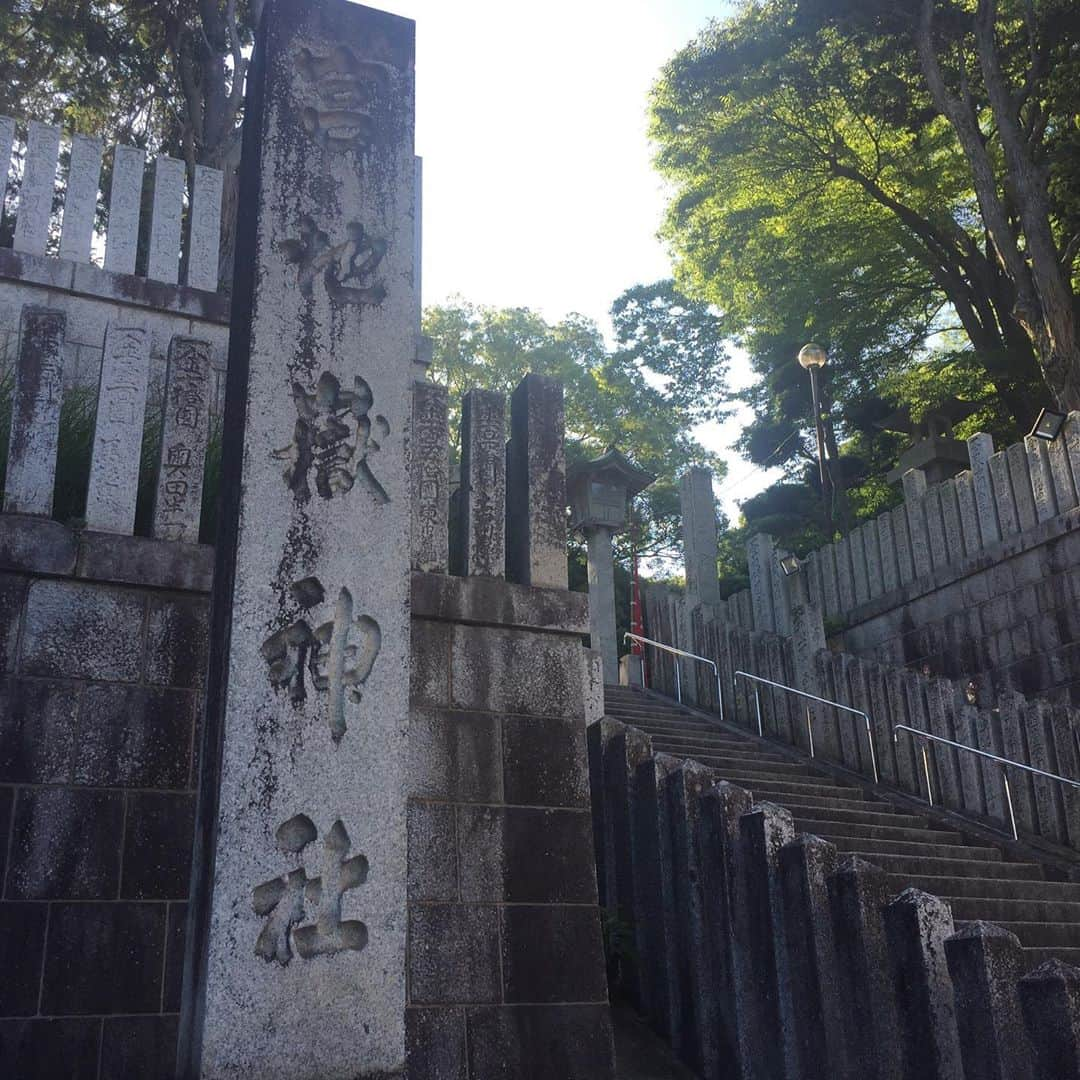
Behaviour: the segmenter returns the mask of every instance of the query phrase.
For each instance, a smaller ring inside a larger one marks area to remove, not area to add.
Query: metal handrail
[[[645,645],[649,645],[667,652],[705,663],[712,667],[716,681],[719,716],[723,721],[723,702],[719,669],[717,663],[707,658],[627,631],[624,635],[624,642],[628,639]],[[675,672],[677,702],[682,703],[681,690],[681,677],[678,663],[673,664]],[[644,653],[641,657],[642,681],[644,686]]]
[[[747,672],[739,670],[734,673],[733,681],[737,687],[738,676],[760,683],[863,717],[866,727],[867,739],[875,784],[879,782],[879,772],[874,748],[871,722],[869,714],[853,707]],[[756,713],[759,732],[759,736],[763,737],[763,728],[760,703],[760,693],[756,685],[754,689]],[[807,710],[807,727],[810,745],[810,756],[814,757],[813,737],[809,710]]]
[[[1005,767],[1009,766],[1062,783],[1080,788],[1080,781],[1057,775],[1011,759],[1004,758],[998,755],[903,724],[896,724],[893,728],[894,745],[898,742],[897,731],[904,730],[915,736],[945,744],[993,761],[1001,765],[1006,798],[1014,840],[1019,839],[1008,776]],[[926,745],[921,748],[929,805],[934,805]]]

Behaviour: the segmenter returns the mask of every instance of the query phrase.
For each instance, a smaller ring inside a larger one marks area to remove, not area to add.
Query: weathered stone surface
[[[134,681],[140,677],[143,651],[143,621],[146,602],[145,595],[135,591],[63,581],[38,580],[31,583],[28,593],[22,645],[22,671],[28,674]]]
[[[20,322],[20,344],[13,397],[3,507],[4,513],[22,513],[49,516],[52,511],[61,404],[63,397],[63,376],[66,317],[62,312],[41,307],[24,306]]]
[[[720,596],[717,569],[717,537],[716,514],[712,472],[700,466],[693,466],[680,477],[680,505],[685,569],[688,593],[700,603],[719,604]]]
[[[120,869],[120,843],[123,827],[123,795],[115,792],[82,791],[57,788],[22,788],[16,801],[6,895],[16,899],[106,899],[116,896]]]
[[[76,575],[90,580],[207,593],[211,589],[213,570],[213,549],[210,545],[177,544],[140,537],[120,537],[113,534],[87,532],[79,533]]]
[[[947,966],[944,943],[954,930],[951,910],[947,901],[910,887],[884,907],[884,918],[890,953],[894,967],[904,1052],[904,1075],[932,1080],[954,1080],[962,1075],[963,1070],[958,1039],[952,987]]]
[[[1034,527],[1037,520],[1032,481],[1029,469],[1027,450],[1023,442],[1010,445],[1006,452],[1006,460],[1011,481],[1015,508],[1020,532]]]
[[[580,718],[509,717],[502,720],[502,737],[505,798],[508,803],[531,806],[586,807],[590,801],[583,728]]]
[[[534,588],[493,579],[456,577],[447,575],[414,573],[412,577],[411,604],[413,618],[435,619],[459,623],[558,631],[581,635],[589,632],[588,599],[586,594],[553,588]]]
[[[28,133],[12,248],[17,252],[44,255],[48,238],[55,184],[59,150],[60,128],[31,119],[28,126]]]
[[[208,624],[209,608],[207,600],[201,597],[160,595],[156,593],[150,597],[147,621],[147,651],[145,677],[148,683],[201,690],[205,679],[208,643]]]
[[[993,436],[985,433],[979,433],[970,437],[967,442],[977,512],[983,545],[994,543],[1001,539],[1002,533],[997,512],[993,480],[990,473],[990,461],[994,454]]]
[[[582,654],[584,671],[583,675],[584,695],[584,717],[586,725],[600,719],[604,713],[604,682],[602,662],[600,654],[596,649],[582,648]],[[637,672],[640,678],[640,666]]]
[[[0,905],[0,962],[6,975],[0,986],[0,1014],[5,1017],[28,1016],[37,1014],[48,904],[7,902]],[[7,1047],[0,1041],[0,1062],[10,1067],[11,1059],[6,1055]]]
[[[410,947],[409,956],[410,999],[416,1004],[498,1002],[502,998],[499,945],[499,929],[491,907],[474,904],[429,904],[411,906],[409,914]]]
[[[966,1076],[1007,1078],[1029,1075],[1030,1051],[1022,1022],[1018,990],[1021,960],[1020,943],[1013,933],[986,922],[972,922],[945,941],[945,952],[954,990],[957,1025]]]
[[[409,653],[410,484],[407,469],[417,308],[414,280],[413,23],[340,0],[270,0],[265,9],[249,87],[229,366],[216,601],[232,614],[230,639],[222,623],[211,647],[209,724],[224,724],[219,803],[211,813],[218,823],[210,919],[193,948],[195,986],[206,981],[203,1046],[187,1067],[209,1080],[242,1072],[265,1077],[348,1077],[401,1070],[405,1052],[407,864],[406,800],[410,792]],[[464,986],[446,952],[474,964],[479,956],[452,927],[439,928],[434,908],[413,908],[415,957],[412,987],[431,994]],[[268,903],[273,890],[300,870],[321,880],[320,903],[304,902],[299,926]],[[495,941],[489,911],[478,911],[463,928]]]
[[[775,631],[776,622],[772,584],[772,566],[776,559],[775,544],[772,538],[766,534],[756,534],[747,542],[747,553],[750,581],[750,588],[755,629]]]
[[[190,218],[188,248],[187,283],[192,288],[215,291],[218,285],[219,251],[221,224],[221,210],[223,174],[220,170],[203,165],[196,165],[194,171]]]
[[[519,904],[499,907],[503,998],[508,1003],[607,1002],[607,990],[598,907],[588,906]]]
[[[989,461],[990,478],[993,485],[994,498],[1002,537],[1006,538],[1020,531],[1020,526],[1006,451],[993,454]]]
[[[185,170],[183,161],[162,155],[157,158],[154,165],[153,197],[146,277],[154,280],[176,284],[179,274],[180,243],[185,181]]]
[[[7,679],[0,688],[0,781],[22,783],[66,783],[71,781],[75,744],[75,721],[77,698],[69,685],[38,680]]]
[[[450,664],[450,645],[452,637],[452,628],[448,625],[413,618],[410,630],[410,649],[413,658],[410,668],[410,702],[417,707],[443,708],[449,706]]]
[[[892,520],[892,530],[896,552],[899,581],[901,585],[906,585],[915,579],[915,574],[911,542],[906,505],[902,504],[890,512]]]
[[[135,274],[141,197],[145,164],[145,150],[118,145],[115,149],[110,191],[109,216],[104,263],[105,269],[123,274]]]
[[[618,684],[619,678],[618,644],[616,634],[614,567],[612,542],[614,533],[612,529],[602,526],[588,526],[585,530],[587,542],[588,593],[590,617],[590,644],[600,654],[603,683]]]
[[[448,396],[446,387],[417,380],[413,385],[412,422],[412,566],[414,570],[445,574],[448,568],[449,452],[448,411]]]
[[[477,626],[454,626],[451,653],[452,673],[451,704],[456,708],[504,713],[580,718],[584,712],[582,680],[565,678],[568,671],[580,670],[580,644],[572,638]]]
[[[7,177],[10,167],[16,127],[14,119],[7,116],[0,116],[0,164],[0,172],[3,176],[3,182],[6,189]]]
[[[497,392],[475,389],[466,393],[462,403],[461,436],[461,502],[457,526],[459,530],[457,549],[460,562],[458,572],[464,576],[504,576],[506,557],[505,547],[506,467],[505,398]]]
[[[976,498],[973,476],[970,471],[959,474],[954,480],[960,517],[963,551],[969,555],[976,554],[983,547],[983,541]]]
[[[464,1010],[458,1008],[432,1007],[428,1008],[409,1008],[406,1013],[406,1041],[407,1073],[408,1077],[429,1077],[433,1080],[468,1080]]]
[[[110,324],[106,334],[98,393],[97,411],[85,516],[88,529],[130,536],[134,529],[139,467],[149,372],[149,336],[144,329]]]
[[[18,636],[28,583],[28,579],[19,575],[0,572],[0,672],[7,672],[13,669],[17,658]]]
[[[1051,1080],[1080,1075],[1080,970],[1055,958],[1046,961],[1021,979],[1019,985],[1021,1005],[1030,1041],[1035,1054],[1038,1080]]]
[[[800,1075],[818,1080],[847,1075],[843,1023],[843,1005],[836,957],[827,878],[837,867],[837,852],[833,845],[813,835],[799,835],[779,849],[779,867],[792,994],[793,1017]]]
[[[1054,480],[1050,463],[1048,441],[1029,435],[1024,442],[1027,460],[1027,466],[1034,498],[1035,517],[1038,522],[1049,520],[1058,512]]]
[[[80,1018],[54,1019],[42,1018],[0,1021],[0,1061],[11,1068],[13,1075],[31,1080],[39,1080],[58,1075],[70,1076],[79,1080],[95,1080],[98,1074],[101,1022],[99,1018]]]
[[[418,709],[414,703],[409,726],[409,771],[412,793],[419,797],[466,802],[503,802],[501,739],[499,717],[469,712]]]
[[[175,1065],[178,1016],[157,1016],[108,1017],[103,1022],[100,1080],[119,1080],[123,1077],[140,1077],[147,1078],[166,1077],[174,1074]]]
[[[103,148],[99,138],[77,134],[72,136],[68,177],[64,199],[63,217],[59,251],[60,257],[78,262],[89,262],[92,234],[97,205],[97,198]]]
[[[122,899],[185,899],[188,894],[191,865],[191,848],[194,820],[194,797],[188,794],[141,792],[128,795],[123,848],[123,865],[120,894]]]
[[[517,583],[566,589],[567,582],[565,452],[563,438],[564,419],[562,387],[557,381],[530,373],[522,380],[511,396],[511,438],[508,448],[507,487],[507,574]]]
[[[154,504],[152,533],[156,539],[194,543],[198,540],[202,503],[203,478],[210,417],[210,384],[212,349],[210,342],[194,338],[176,336],[170,342],[160,454]]]
[[[408,806],[408,896],[410,901],[437,901],[450,902],[459,900],[456,815],[455,806],[414,801]]]

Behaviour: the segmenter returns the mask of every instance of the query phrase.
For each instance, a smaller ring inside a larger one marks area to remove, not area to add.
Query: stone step
[[[1080,924],[1031,921],[995,921],[996,924],[1014,933],[1025,947],[1050,949],[1065,948],[1080,949]],[[956,928],[960,929],[973,920],[956,920]]]
[[[819,773],[805,765],[783,761],[778,762],[760,758],[733,758],[725,754],[701,752],[694,752],[691,748],[681,747],[676,751],[679,755],[692,758],[721,771],[736,770],[745,775],[758,775],[764,778],[812,778],[816,780],[822,779]],[[658,749],[654,742],[654,749]]]
[[[668,742],[694,746],[703,749],[717,748],[738,755],[760,759],[790,762],[791,758],[778,751],[762,749],[745,740],[738,740],[717,735],[678,731],[673,729],[653,734],[654,742],[659,739]],[[648,730],[646,727],[638,730]]]
[[[887,804],[867,801],[857,806],[846,804],[835,807],[821,806],[810,803],[785,802],[784,804],[797,817],[813,818],[820,821],[839,822],[852,822],[914,828],[927,827],[926,819],[913,815],[905,814]]]
[[[866,860],[872,862],[895,877],[933,876],[975,878],[1017,879],[1043,881],[1043,870],[1041,864],[1033,863],[1005,862],[999,859],[986,860],[973,855],[969,857],[953,857],[942,854],[939,848],[931,854],[909,855],[880,852],[876,853],[863,851],[858,853]]]
[[[1062,901],[1080,905],[1080,884],[1068,882],[1049,882],[1042,880],[1026,880],[991,877],[979,877],[973,878],[924,875],[891,874],[898,890],[912,886],[941,897],[980,898],[1008,900]]]
[[[798,831],[814,834],[830,840],[837,836],[876,840],[909,841],[916,843],[958,845],[962,840],[961,834],[953,830],[931,830],[925,821],[912,826],[815,819],[796,815],[795,822]]]
[[[636,718],[615,716],[614,719],[642,730],[658,730],[688,736],[698,735],[704,738],[721,738],[734,744],[755,747],[757,744],[747,738],[729,733],[714,726],[703,723],[689,723],[675,719],[669,720],[652,716]]]
[[[781,793],[793,796],[802,795],[825,796],[831,798],[859,802],[864,800],[858,789],[843,788],[824,781],[820,783],[805,783],[787,779],[765,778],[750,775],[742,771],[725,770],[721,777],[732,783],[749,788],[757,794]]]
[[[1050,959],[1057,959],[1073,966],[1080,967],[1080,948],[1023,948],[1021,960],[1025,974]]]
[[[952,905],[954,918],[969,921],[980,920],[998,922],[1071,923],[1080,925],[1080,902],[1046,898],[1005,898],[962,894],[944,896]]]
[[[809,809],[815,811],[827,809],[834,809],[857,814],[862,813],[862,807],[869,807],[876,813],[878,808],[887,805],[868,801],[862,797],[854,798],[845,797],[841,798],[810,795],[800,793],[790,794],[775,793],[769,796],[770,801],[777,803],[792,811]]]
[[[1001,860],[1001,852],[996,848],[932,842],[923,842],[877,839],[870,840],[862,837],[850,837],[826,833],[823,837],[833,843],[839,850],[857,854],[872,863],[880,854],[896,854],[923,857],[927,856],[943,858],[979,860],[985,862],[995,862]]]

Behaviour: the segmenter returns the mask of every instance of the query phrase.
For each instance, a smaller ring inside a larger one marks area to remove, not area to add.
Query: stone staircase
[[[854,783],[837,779],[795,748],[781,746],[647,692],[626,687],[605,686],[605,713],[650,735],[655,751],[695,760],[718,771],[727,780],[751,791],[758,800],[773,802],[791,811],[797,831],[825,838],[840,851],[854,853],[887,871],[899,892],[912,885],[950,901],[957,928],[976,920],[993,922],[1013,932],[1023,945],[1028,970],[1051,956],[1080,966],[1080,883],[1049,880],[1048,868],[1040,861],[1017,861],[1008,850],[981,839],[970,843],[960,831],[944,828],[901,804],[896,805]]]

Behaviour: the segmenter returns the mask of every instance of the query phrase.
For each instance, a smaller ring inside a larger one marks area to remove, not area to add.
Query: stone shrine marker
[[[406,461],[415,343],[413,22],[339,0],[271,0],[265,11],[249,85],[223,445],[223,505],[217,567],[208,711],[196,859],[211,866],[192,907],[180,1057],[182,1076],[323,1079],[399,1075],[404,1059],[406,879],[405,762],[409,676],[408,634],[410,495]]]

